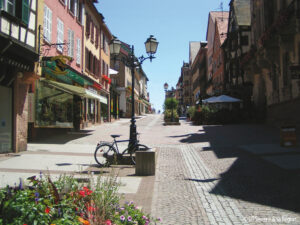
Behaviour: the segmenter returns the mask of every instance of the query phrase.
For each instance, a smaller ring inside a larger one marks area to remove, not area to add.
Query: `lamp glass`
[[[146,50],[147,54],[155,54],[157,50],[158,44],[157,40],[156,39],[153,35],[150,35],[150,36],[145,43]]]
[[[164,89],[167,90],[168,88],[168,84],[166,82],[164,85]]]
[[[113,38],[109,45],[110,50],[110,54],[118,55],[120,52],[121,45],[121,41],[118,39],[117,38]]]

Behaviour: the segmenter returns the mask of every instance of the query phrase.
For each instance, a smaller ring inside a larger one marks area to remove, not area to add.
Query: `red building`
[[[227,36],[228,20],[228,12],[223,12],[222,17],[217,17],[215,20],[215,31],[212,58],[212,76],[211,81],[212,91],[214,95],[218,95],[223,93],[224,87],[224,49],[222,48],[221,47],[225,40]]]

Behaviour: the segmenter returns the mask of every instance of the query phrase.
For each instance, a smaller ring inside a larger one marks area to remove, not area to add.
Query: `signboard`
[[[34,122],[35,118],[35,108],[34,93],[28,93],[28,122]]]

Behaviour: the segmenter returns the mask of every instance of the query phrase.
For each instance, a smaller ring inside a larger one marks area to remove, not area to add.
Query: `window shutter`
[[[101,78],[101,60],[99,60],[98,63],[98,77]]]
[[[88,69],[88,63],[89,65],[88,58],[89,53],[86,47],[85,50],[85,68]]]
[[[93,68],[94,63],[92,62],[94,61],[93,56],[90,51],[90,72],[93,73],[94,73]]]
[[[0,0],[0,9],[2,9],[3,1],[4,0]]]
[[[76,62],[79,66],[81,64],[80,60],[81,62],[81,41],[78,37],[77,42],[77,53]]]
[[[94,42],[94,24],[93,20],[90,21],[91,25],[91,33],[90,31],[91,35],[91,41]]]
[[[22,21],[26,24],[28,25],[29,21],[29,0],[22,0]]]
[[[96,50],[98,48],[99,40],[99,30],[96,26],[96,35],[95,44]]]
[[[90,34],[90,17],[87,13],[86,15],[86,35],[89,36]]]

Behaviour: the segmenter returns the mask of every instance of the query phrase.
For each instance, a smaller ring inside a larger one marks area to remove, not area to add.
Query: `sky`
[[[183,63],[189,61],[189,41],[206,41],[206,35],[208,19],[208,15],[210,11],[221,11],[221,2],[223,2],[223,10],[228,12],[230,0],[134,0],[99,0],[95,5],[99,12],[104,15],[104,20],[112,34],[122,41],[130,45],[134,45],[135,55],[139,57],[146,54],[144,43],[149,36],[153,34],[159,43],[155,59],[144,61],[142,67],[148,78],[148,91],[150,94],[150,101],[155,109],[162,111],[164,99],[164,90],[163,86],[166,81],[169,85],[169,90],[172,86],[175,88],[178,81]]]

